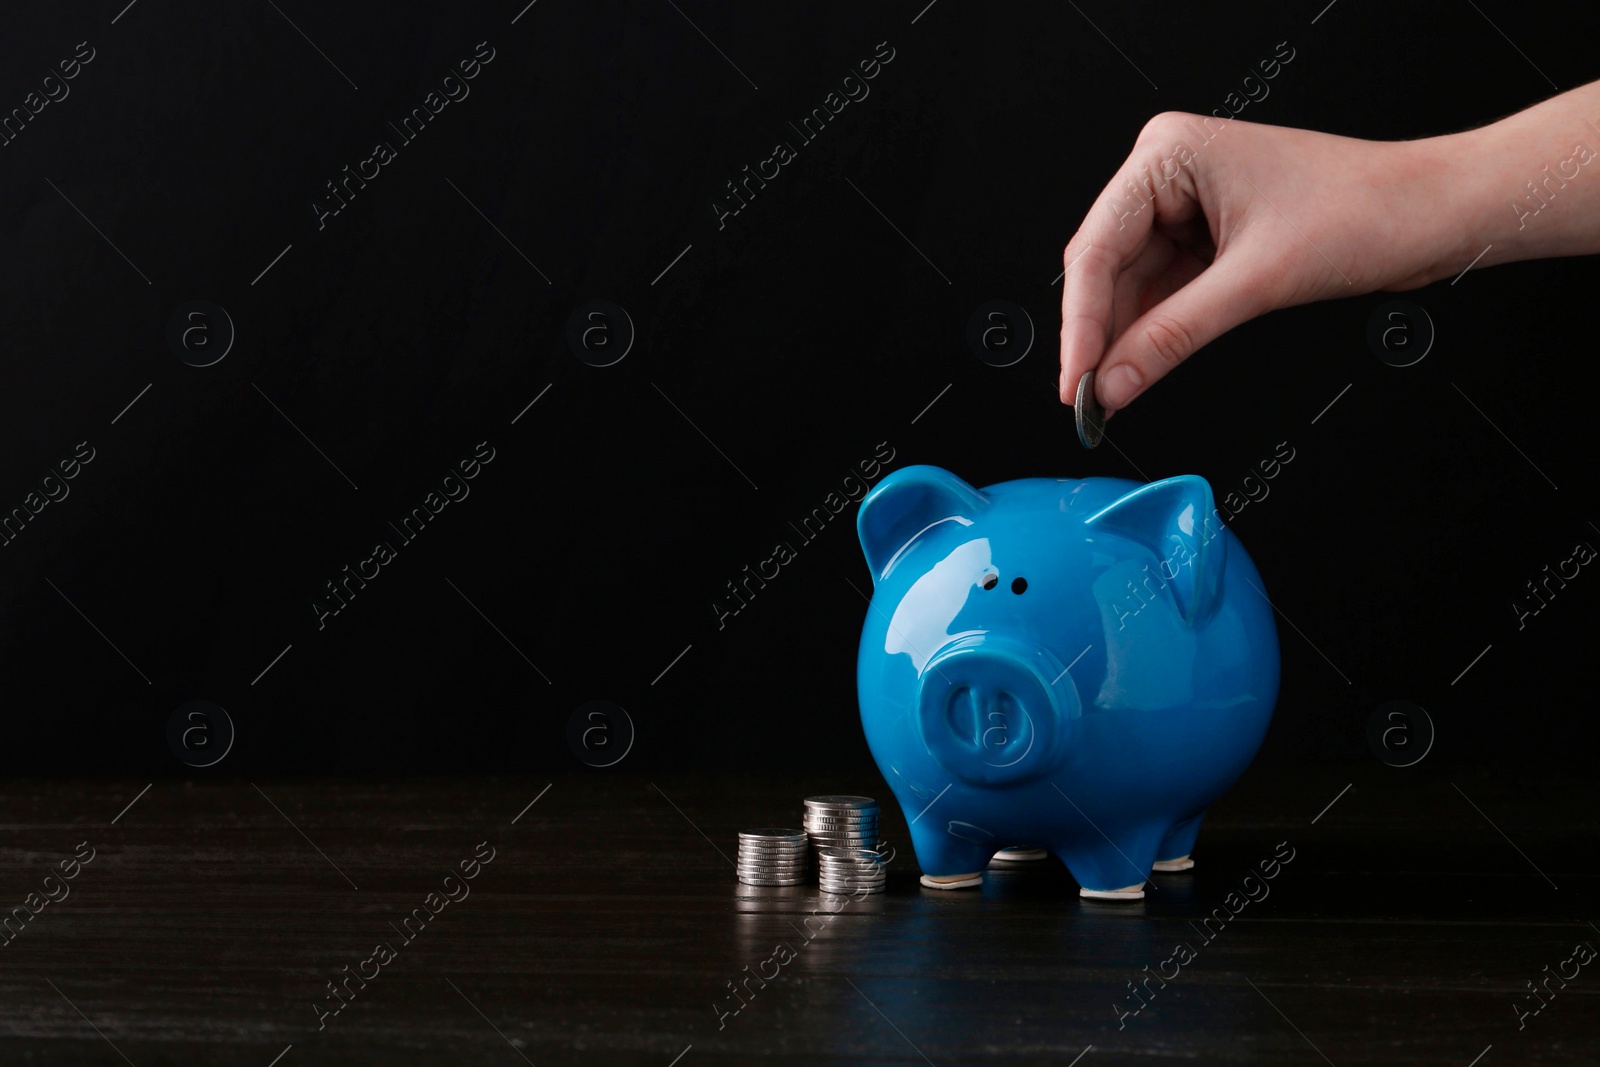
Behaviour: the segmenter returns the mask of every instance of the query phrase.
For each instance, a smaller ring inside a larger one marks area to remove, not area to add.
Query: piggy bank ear
[[[1160,577],[1170,583],[1180,612],[1190,625],[1198,625],[1210,617],[1218,604],[1226,561],[1226,541],[1220,536],[1224,526],[1214,514],[1213,494],[1207,481],[1195,475],[1183,475],[1141,486],[1087,518],[1084,524],[1092,529],[1114,533],[1149,548],[1160,561]]]
[[[931,465],[912,465],[893,472],[877,485],[862,502],[857,515],[858,534],[875,584],[885,576],[899,554],[927,530],[944,522],[954,522],[967,527],[990,503],[980,491],[948,471]]]

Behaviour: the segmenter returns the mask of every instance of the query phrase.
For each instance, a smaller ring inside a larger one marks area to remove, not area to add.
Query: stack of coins
[[[886,884],[886,866],[881,855],[873,850],[854,848],[824,847],[819,850],[819,885],[822,892],[839,895],[883,892]]]
[[[740,832],[736,869],[738,880],[744,884],[762,886],[787,886],[803,884],[807,875],[808,836],[804,830],[783,828],[760,828]]]
[[[840,795],[825,795],[805,798],[803,824],[814,850],[826,847],[875,850],[880,842],[878,834],[879,808],[877,802],[871,797]]]

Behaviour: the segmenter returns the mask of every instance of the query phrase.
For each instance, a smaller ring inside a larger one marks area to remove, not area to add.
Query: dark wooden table
[[[1497,771],[1362,767],[1256,768],[1212,812],[1190,873],[1161,876],[1142,904],[1084,902],[1056,860],[989,874],[981,891],[921,890],[901,813],[886,805],[884,835],[899,850],[886,895],[829,907],[814,889],[765,890],[737,885],[731,868],[738,828],[797,822],[801,797],[830,790],[889,795],[877,776],[641,777],[608,772],[549,779],[178,780],[146,781],[13,781],[0,786],[0,908],[24,910],[0,945],[0,1063],[112,1065],[515,1064],[898,1063],[904,1064],[1325,1063],[1527,1064],[1600,1062],[1600,964],[1569,963],[1579,942],[1598,946],[1596,781]],[[1243,882],[1283,841],[1294,855],[1269,883]],[[1200,926],[1234,892],[1235,915]],[[1155,971],[1140,1012],[1129,988]],[[1538,1014],[1526,982],[1552,990]]]

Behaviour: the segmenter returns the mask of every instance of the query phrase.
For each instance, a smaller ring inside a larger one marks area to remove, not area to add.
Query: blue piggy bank
[[[1147,484],[1112,478],[1015,480],[977,489],[944,469],[922,465],[900,469],[880,482],[859,506],[858,534],[875,583],[858,659],[858,691],[866,740],[909,824],[924,886],[950,888],[981,884],[981,872],[998,850],[1013,846],[1042,846],[1062,858],[1088,898],[1139,899],[1151,870],[1186,870],[1204,812],[1245,770],[1267,731],[1279,684],[1279,645],[1265,586],[1239,540],[1219,521],[1209,483],[1191,474]]]

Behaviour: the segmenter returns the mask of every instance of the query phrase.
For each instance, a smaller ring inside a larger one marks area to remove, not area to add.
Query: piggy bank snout
[[[988,785],[1018,782],[1044,774],[1057,765],[1066,722],[1065,708],[1076,703],[1074,684],[1047,648],[986,635],[964,637],[941,648],[928,661],[919,678],[917,725],[926,751],[951,774],[974,784]]]

